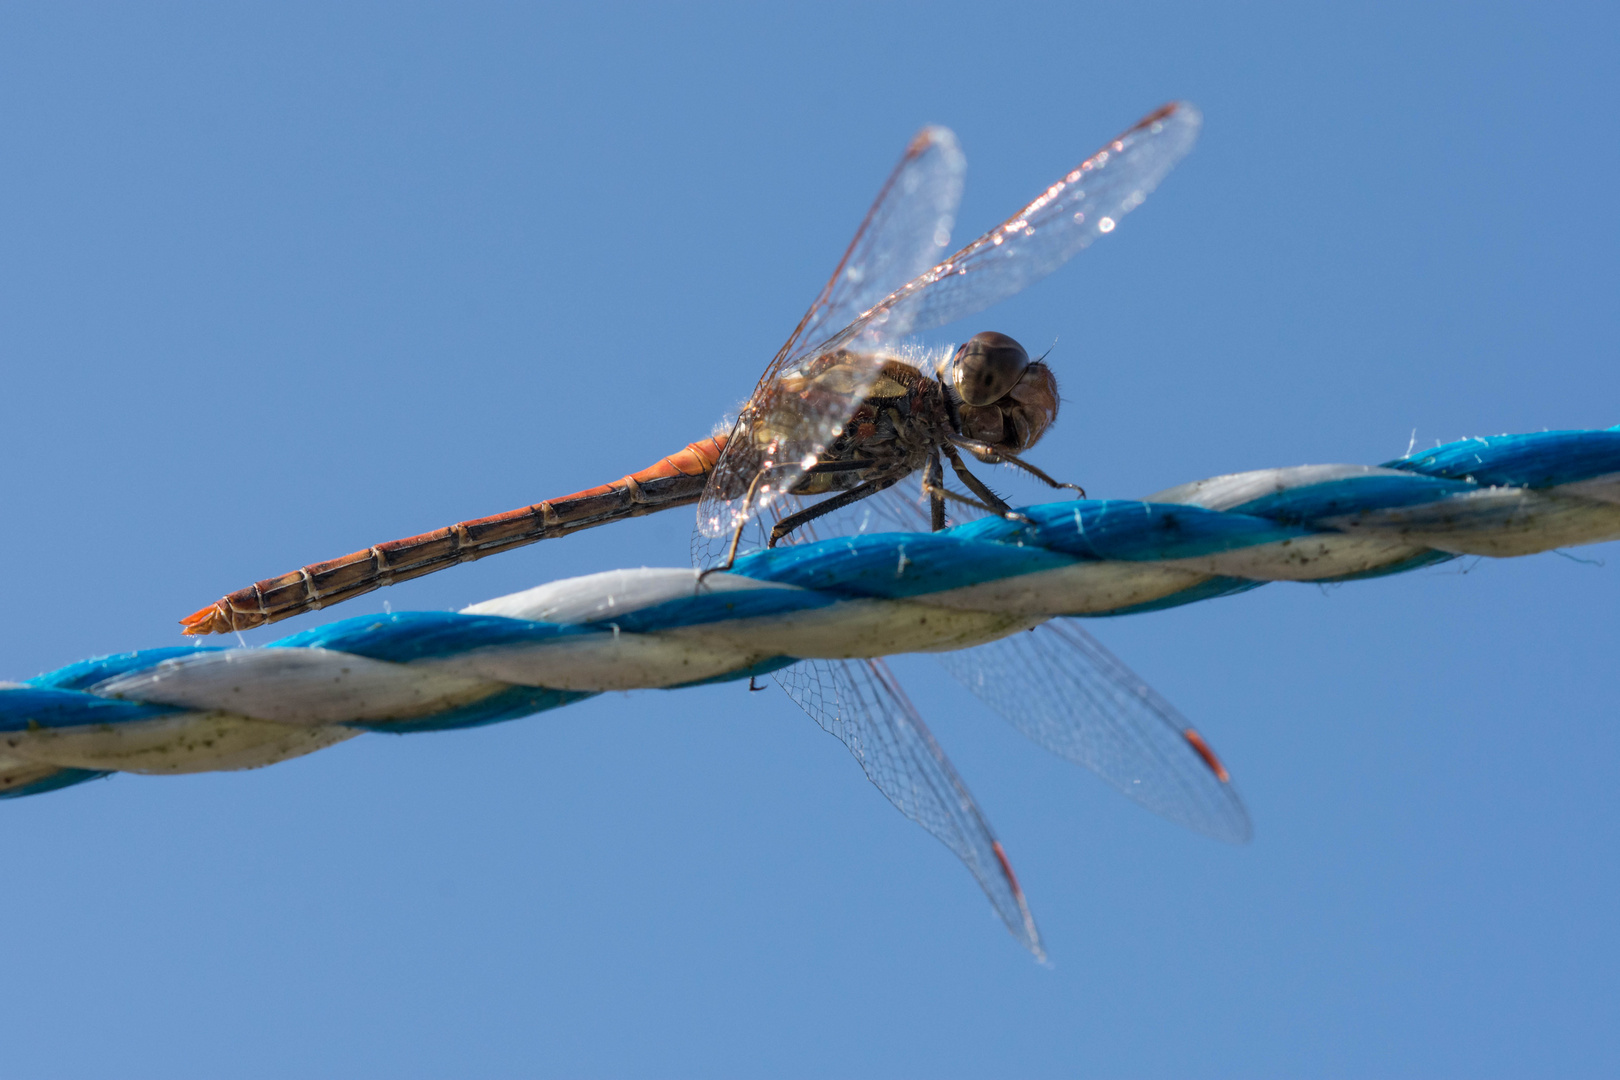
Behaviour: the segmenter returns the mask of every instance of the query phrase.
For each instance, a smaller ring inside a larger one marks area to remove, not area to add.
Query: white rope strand
[[[989,518],[935,534],[878,534],[760,552],[740,559],[733,572],[703,578],[686,569],[621,570],[561,581],[452,612],[405,612],[343,620],[258,648],[164,648],[89,660],[0,689],[0,797],[40,793],[110,772],[175,773],[256,767],[308,753],[367,730],[420,731],[490,723],[549,709],[604,691],[671,687],[752,676],[800,659],[844,659],[966,648],[1057,618],[1152,610],[1240,591],[1271,581],[1344,581],[1418,568],[1462,554],[1504,557],[1620,538],[1620,428],[1465,440],[1381,466],[1308,466],[1243,473],[1186,484],[1144,501],[1080,500],[1025,508],[1026,522]]]

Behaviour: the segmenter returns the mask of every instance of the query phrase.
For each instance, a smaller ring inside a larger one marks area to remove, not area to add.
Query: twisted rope
[[[1620,538],[1620,428],[1467,439],[1378,466],[1330,465],[1261,470],[1197,481],[1144,500],[1084,500],[1027,507],[1024,522],[988,518],[937,533],[865,535],[755,553],[700,581],[687,569],[620,570],[561,581],[452,612],[410,612],[352,618],[295,634],[261,648],[169,647],[90,659],[0,689],[0,798],[37,794],[119,771],[166,774],[259,767],[308,753],[367,731],[412,732],[468,727],[523,717],[611,690],[673,688],[746,678],[807,658],[843,659],[966,648],[1060,616],[1101,616],[1150,611],[1243,591],[1271,581],[1343,582],[1407,571],[1464,555],[1507,557]]]

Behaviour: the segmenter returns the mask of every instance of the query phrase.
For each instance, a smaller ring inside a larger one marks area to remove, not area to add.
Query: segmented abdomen
[[[220,633],[256,627],[335,604],[377,589],[506,550],[602,524],[697,502],[727,440],[723,435],[695,442],[648,468],[607,484],[497,515],[462,522],[428,533],[380,544],[334,560],[312,564],[241,589],[181,620],[186,635]]]

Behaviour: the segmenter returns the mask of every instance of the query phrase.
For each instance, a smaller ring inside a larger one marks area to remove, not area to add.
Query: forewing
[[[849,421],[879,373],[887,354],[843,350],[813,358],[786,372],[772,384],[761,387],[745,405],[700,499],[693,537],[693,561],[702,568],[722,565],[736,536],[747,542],[743,550],[762,545],[771,519],[777,516],[784,499]]]
[[[967,865],[1014,936],[1039,958],[1044,958],[1041,941],[1022,891],[1001,846],[969,792],[888,669],[880,660],[858,661],[803,661],[775,674],[779,683],[818,724],[846,744],[869,779],[901,812],[936,836]]]
[[[820,299],[768,369],[746,406],[700,505],[694,553],[700,563],[714,565],[735,529],[782,498],[859,403],[861,379],[847,379],[848,389],[811,400],[783,390],[783,377],[792,375],[806,360],[840,351],[871,352],[891,347],[905,336],[964,318],[1012,295],[1057,268],[1099,236],[1113,232],[1126,213],[1136,208],[1194,144],[1202,118],[1190,104],[1174,103],[1155,111],[1091,156],[1012,217],[883,298],[825,339],[818,331],[836,325],[830,312],[856,309],[857,303],[833,304],[840,280],[857,261],[847,258]],[[878,206],[892,197],[887,186]],[[851,252],[864,243],[859,233]],[[895,221],[916,221],[910,214]]]
[[[717,561],[737,526],[766,510],[803,475],[803,461],[814,459],[850,417],[876,373],[874,365],[828,363],[807,371],[803,364],[820,354],[818,346],[931,266],[945,253],[962,189],[965,162],[953,134],[944,127],[928,127],[917,134],[878,195],[829,281],[769,366],[741,411],[700,506],[693,555],[706,566]],[[880,350],[889,341],[876,332],[863,336],[858,346],[868,352]]]
[[[780,369],[810,354],[820,345],[932,266],[946,253],[963,189],[966,162],[953,133],[947,128],[932,125],[919,131],[879,193],[829,281],[782,348],[772,367]]]
[[[1201,123],[1200,113],[1188,103],[1173,103],[1151,113],[1071,171],[1016,214],[884,299],[825,345],[830,348],[877,333],[893,339],[939,326],[981,311],[1052,272],[1100,236],[1113,232],[1124,215],[1137,207],[1193,145]]]
[[[1249,840],[1252,830],[1248,814],[1218,759],[1185,719],[1169,704],[1085,631],[1061,618],[976,648],[938,655],[953,676],[1030,738],[1058,755],[1089,768],[1136,801],[1174,821],[1217,838],[1238,844]]]

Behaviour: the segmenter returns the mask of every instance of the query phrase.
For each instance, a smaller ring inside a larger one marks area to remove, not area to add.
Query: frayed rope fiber
[[[475,726],[523,717],[611,690],[673,688],[747,678],[805,659],[844,659],[971,647],[1057,618],[1147,612],[1238,592],[1272,581],[1341,582],[1407,571],[1464,555],[1507,557],[1620,538],[1620,428],[1461,440],[1379,466],[1307,466],[1240,473],[1182,485],[1143,501],[1085,500],[1026,507],[1023,521],[987,518],[937,533],[878,533],[758,552],[700,581],[691,569],[622,570],[565,580],[451,612],[410,612],[345,619],[256,648],[169,647],[85,660],[17,684],[0,684],[0,798],[42,793],[117,771],[162,774],[252,768],[299,756],[367,731],[414,732]]]

